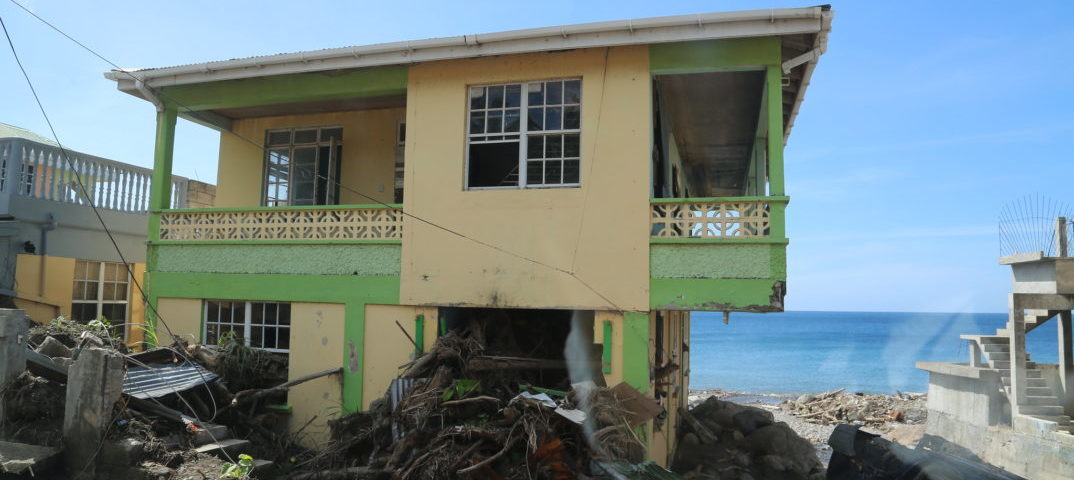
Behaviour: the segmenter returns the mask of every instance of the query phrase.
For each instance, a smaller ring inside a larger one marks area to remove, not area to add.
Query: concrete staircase
[[[195,433],[194,442],[198,453],[214,455],[226,461],[238,461],[238,456],[246,451],[251,444],[249,440],[232,438],[230,430],[226,426],[206,423]],[[250,473],[262,473],[271,469],[273,462],[261,459],[255,459]]]
[[[1032,360],[1027,352],[1026,357],[1026,370],[1025,401],[1018,409],[1020,414],[1042,421],[1055,423],[1055,433],[1069,435],[1074,435],[1074,424],[1069,414],[1064,409],[1060,396],[1043,377],[1043,372]],[[1013,405],[1015,396],[1011,389],[1011,367],[1012,361],[1010,347],[1011,326],[1008,322],[1007,328],[997,329],[996,335],[963,335],[959,338],[976,343],[985,358],[987,367],[999,373],[1007,397]],[[1057,315],[1059,311],[1041,310],[1028,310],[1025,317],[1025,327],[1027,333]]]

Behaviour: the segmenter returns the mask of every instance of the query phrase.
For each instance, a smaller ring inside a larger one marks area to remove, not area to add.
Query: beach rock
[[[796,402],[800,404],[804,404],[813,401],[815,398],[815,396],[810,394],[804,394],[799,396],[796,400]]]
[[[774,423],[774,416],[769,412],[754,408],[746,408],[733,416],[733,423],[736,429],[745,435],[749,435],[759,428],[770,425]]]

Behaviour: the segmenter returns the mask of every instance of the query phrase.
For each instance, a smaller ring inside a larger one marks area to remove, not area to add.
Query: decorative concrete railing
[[[727,238],[746,239],[767,238],[772,235],[773,222],[777,220],[777,216],[773,214],[773,207],[779,209],[778,221],[782,222],[782,208],[786,202],[786,197],[715,197],[717,198],[651,199],[651,237],[656,238],[676,239],[703,238],[714,239]]]
[[[276,207],[235,209],[173,210],[165,211],[160,214],[159,240],[164,241],[332,241],[377,240],[397,241],[402,239],[402,209],[398,206],[323,206],[319,207]]]
[[[93,205],[103,209],[142,214],[148,213],[152,170],[85,154],[67,150],[67,159],[58,147],[17,139],[0,143],[0,193],[79,205]],[[186,207],[187,178],[172,176],[172,208]]]

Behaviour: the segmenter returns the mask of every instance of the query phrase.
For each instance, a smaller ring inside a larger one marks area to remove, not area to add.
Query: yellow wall
[[[195,343],[201,343],[203,309],[201,300],[197,299],[173,298],[159,298],[156,310],[168,328],[158,323],[157,334],[159,345],[170,345],[173,341],[168,335],[169,329],[172,334],[188,342]]]
[[[379,202],[390,203],[394,202],[394,170],[397,122],[404,119],[405,110],[400,108],[316,114],[282,116],[234,120],[232,133],[225,132],[221,134],[215,207],[244,207],[261,205],[264,154],[259,145],[263,144],[266,130],[280,128],[334,125],[342,125],[344,141],[340,183],[340,200],[340,204],[367,204]],[[358,194],[354,191],[373,197],[376,201]]]
[[[145,324],[145,304],[142,294],[132,280],[130,285],[128,302],[129,316],[128,324],[126,332],[126,342],[129,347],[133,348],[142,349],[145,337],[143,327]],[[145,264],[131,264],[131,270],[132,276],[139,284],[144,285],[143,280],[145,276]]]
[[[362,409],[367,410],[372,402],[384,395],[392,379],[397,378],[400,372],[399,367],[414,359],[414,346],[398,327],[396,322],[403,326],[411,337],[415,338],[416,319],[417,315],[424,315],[424,337],[426,350],[431,348],[437,336],[437,308],[387,305],[367,305],[365,315],[365,340],[363,363]]]
[[[288,375],[290,380],[340,366],[343,356],[344,304],[306,303],[291,303],[291,318],[289,368]],[[288,393],[288,404],[294,408],[288,426],[293,433],[302,428],[302,441],[310,448],[329,440],[329,429],[326,422],[339,416],[342,403],[342,380],[340,375],[329,375],[295,386]]]
[[[657,380],[663,382],[658,385],[655,381],[650,387],[651,392],[659,391],[665,393],[655,397],[668,414],[658,429],[654,421],[649,422],[649,430],[652,434],[649,446],[649,458],[661,465],[665,466],[670,463],[670,455],[674,452],[679,408],[687,406],[688,394],[689,352],[684,350],[683,345],[689,344],[689,312],[664,311],[662,345],[656,346],[656,311],[650,314],[650,363],[655,370],[670,363],[679,366],[677,370]],[[663,360],[659,366],[655,362],[655,355],[658,348],[663,350]]]
[[[512,253],[500,252],[406,216],[404,223],[401,303],[648,311],[648,225],[650,161],[650,79],[647,47],[621,47],[470,59],[419,64],[409,69],[405,187],[407,212]],[[467,85],[581,76],[583,80],[581,188],[464,191]],[[576,278],[555,269],[571,272],[598,291],[594,292]],[[535,264],[516,255],[550,265],[556,269]]]
[[[58,315],[70,315],[73,292],[73,282],[75,259],[70,258],[23,254],[19,254],[16,261],[15,288],[17,298],[15,302],[18,307],[25,310],[32,319],[39,323],[47,323]]]

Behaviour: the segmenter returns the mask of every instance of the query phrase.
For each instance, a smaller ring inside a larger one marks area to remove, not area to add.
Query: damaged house
[[[120,90],[156,105],[157,122],[146,271],[147,317],[164,343],[167,332],[211,345],[232,337],[248,345],[286,355],[291,379],[342,366],[342,373],[294,386],[286,395],[291,428],[326,436],[325,420],[368,407],[387,390],[404,365],[446,333],[479,326],[490,356],[487,367],[522,372],[540,388],[569,389],[564,350],[573,315],[584,323],[589,355],[609,386],[625,382],[659,402],[664,411],[641,429],[653,460],[665,464],[672,449],[678,408],[687,402],[690,311],[782,312],[786,285],[784,147],[819,55],[824,51],[832,14],[826,6],[636,19],[283,54],[172,67],[107,72]],[[181,117],[220,131],[217,192],[212,208],[175,208],[166,180],[172,175],[176,120]]]

